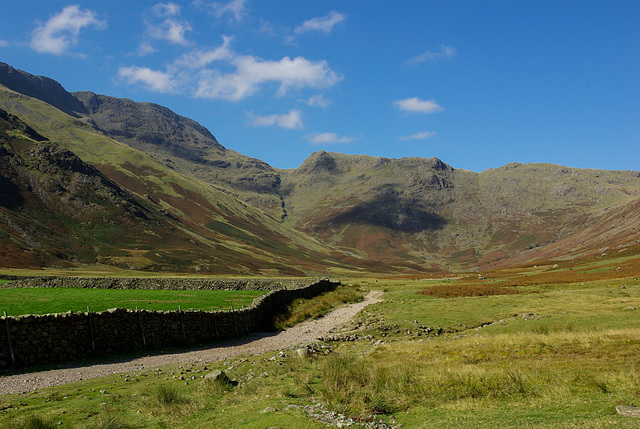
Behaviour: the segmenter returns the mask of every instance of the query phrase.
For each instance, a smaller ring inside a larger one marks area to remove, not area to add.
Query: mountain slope
[[[171,233],[159,234],[153,230],[148,234],[156,238],[152,243],[141,248],[135,244],[138,238],[136,230],[123,228],[123,234],[113,233],[110,239],[118,245],[108,258],[103,258],[101,262],[148,269],[172,269],[176,271],[189,271],[255,274],[288,274],[303,275],[325,269],[333,263],[324,259],[331,257],[331,249],[304,235],[285,227],[271,217],[204,182],[193,177],[184,176],[142,152],[107,137],[93,126],[90,118],[71,116],[40,100],[0,87],[0,106],[20,118],[37,132],[75,155],[83,162],[90,165],[130,195],[139,205],[169,224]],[[50,236],[53,243],[60,231],[53,231]]]
[[[281,170],[223,147],[203,126],[162,106],[82,92],[69,94],[54,80],[30,75],[0,62],[1,151],[0,190],[0,266],[73,265],[99,263],[142,269],[274,275],[353,272],[404,273],[415,275],[428,271],[487,269],[550,259],[567,259],[639,247],[640,172],[584,170],[546,164],[512,164],[478,173],[456,169],[438,159],[410,158],[395,159],[322,152],[313,153],[298,169]]]
[[[298,169],[283,173],[281,192],[284,197],[288,223],[325,241],[359,254],[362,258],[383,260],[401,266],[421,265],[452,268],[487,267],[527,261],[520,253],[536,248],[544,247],[555,248],[553,252],[529,252],[527,257],[567,257],[585,253],[585,248],[579,251],[564,237],[579,234],[591,224],[585,222],[620,204],[630,204],[640,197],[640,174],[636,172],[584,170],[544,164],[513,164],[479,173],[454,169],[436,158],[428,159],[412,158],[392,159],[319,152],[309,157]],[[633,219],[620,217],[618,229],[628,231],[630,241],[640,239],[637,231],[632,229]],[[621,237],[603,237],[599,243],[591,242],[591,251],[610,245]],[[566,246],[561,248],[553,244],[562,238]]]
[[[135,201],[129,194],[92,167],[83,162],[71,152],[48,140],[33,130],[18,118],[0,109],[0,224],[2,248],[0,255],[3,265],[19,267],[32,264],[46,264],[56,260],[60,263],[70,262],[94,263],[119,241],[119,236],[128,235],[134,238],[136,244],[143,245],[148,242],[148,234],[161,234],[167,225],[152,217],[151,213]]]
[[[276,191],[279,184],[279,177],[275,169],[262,161],[244,156],[221,145],[209,131],[193,120],[181,116],[164,107],[149,103],[140,103],[87,92],[77,92],[73,94],[82,104],[93,124],[106,135],[143,152],[178,172],[216,186],[221,190],[232,194],[279,219],[283,216],[282,203]]]

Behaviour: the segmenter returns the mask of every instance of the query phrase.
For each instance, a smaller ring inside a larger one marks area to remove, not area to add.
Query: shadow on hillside
[[[326,222],[321,226],[326,227],[350,223],[362,223],[374,226],[384,227],[398,232],[415,233],[424,231],[441,229],[447,224],[446,220],[426,207],[422,201],[416,198],[402,198],[394,194],[386,194],[369,201],[363,202],[347,209]]]
[[[11,180],[0,174],[0,206],[7,208],[11,210],[15,210],[21,207],[24,203],[24,199],[20,193],[20,190]]]

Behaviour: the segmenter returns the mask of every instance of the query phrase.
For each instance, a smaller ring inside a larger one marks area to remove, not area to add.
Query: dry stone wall
[[[0,279],[12,280],[11,282],[0,285],[1,288],[22,287],[61,287],[84,288],[119,289],[151,289],[174,290],[276,290],[286,288],[295,288],[307,285],[316,281],[309,279],[254,279],[232,278],[142,278],[133,277],[129,278],[113,277],[62,277],[50,276],[32,277],[0,276]]]
[[[242,336],[252,332],[272,330],[273,317],[284,309],[293,299],[310,298],[335,288],[339,283],[328,280],[319,280],[310,283],[278,288],[256,299],[249,308],[229,312],[215,311],[158,311],[113,309],[102,312],[86,312],[10,317],[3,317],[0,329],[0,369],[61,363],[86,358],[92,356],[125,353],[171,346],[182,346],[205,343]]]

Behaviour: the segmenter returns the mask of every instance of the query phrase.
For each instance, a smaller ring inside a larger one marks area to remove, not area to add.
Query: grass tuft
[[[166,407],[170,407],[187,403],[188,399],[174,387],[164,385],[160,385],[157,389],[155,393],[155,397],[157,401],[161,406]]]
[[[205,379],[202,384],[204,391],[208,394],[212,395],[221,394],[232,390],[234,386],[234,382],[228,380],[220,379]]]
[[[31,415],[24,420],[18,423],[11,426],[12,428],[19,429],[53,429],[57,426],[54,423],[44,418],[37,415]]]
[[[106,415],[108,416],[100,417],[97,421],[90,425],[85,427],[85,429],[128,429],[132,428],[132,426],[124,422],[119,418],[114,416]]]

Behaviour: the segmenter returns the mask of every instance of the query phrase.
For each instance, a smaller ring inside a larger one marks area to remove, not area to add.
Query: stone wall
[[[141,278],[133,277],[129,278],[121,277],[61,277],[53,276],[31,277],[0,276],[0,279],[13,280],[9,283],[0,284],[0,288],[31,287],[61,287],[115,289],[152,289],[175,290],[272,290],[287,288],[294,288],[309,285],[318,279],[257,279],[235,278],[151,278],[147,277]]]
[[[335,288],[339,284],[328,280],[319,280],[311,283],[274,290],[256,299],[249,308],[229,312],[185,311],[158,311],[113,309],[102,312],[86,312],[22,316],[1,318],[0,335],[0,369],[15,367],[25,367],[72,361],[92,356],[126,353],[147,349],[156,349],[169,346],[183,346],[206,343],[245,335],[252,332],[273,330],[273,317],[284,309],[292,300],[312,297]]]

